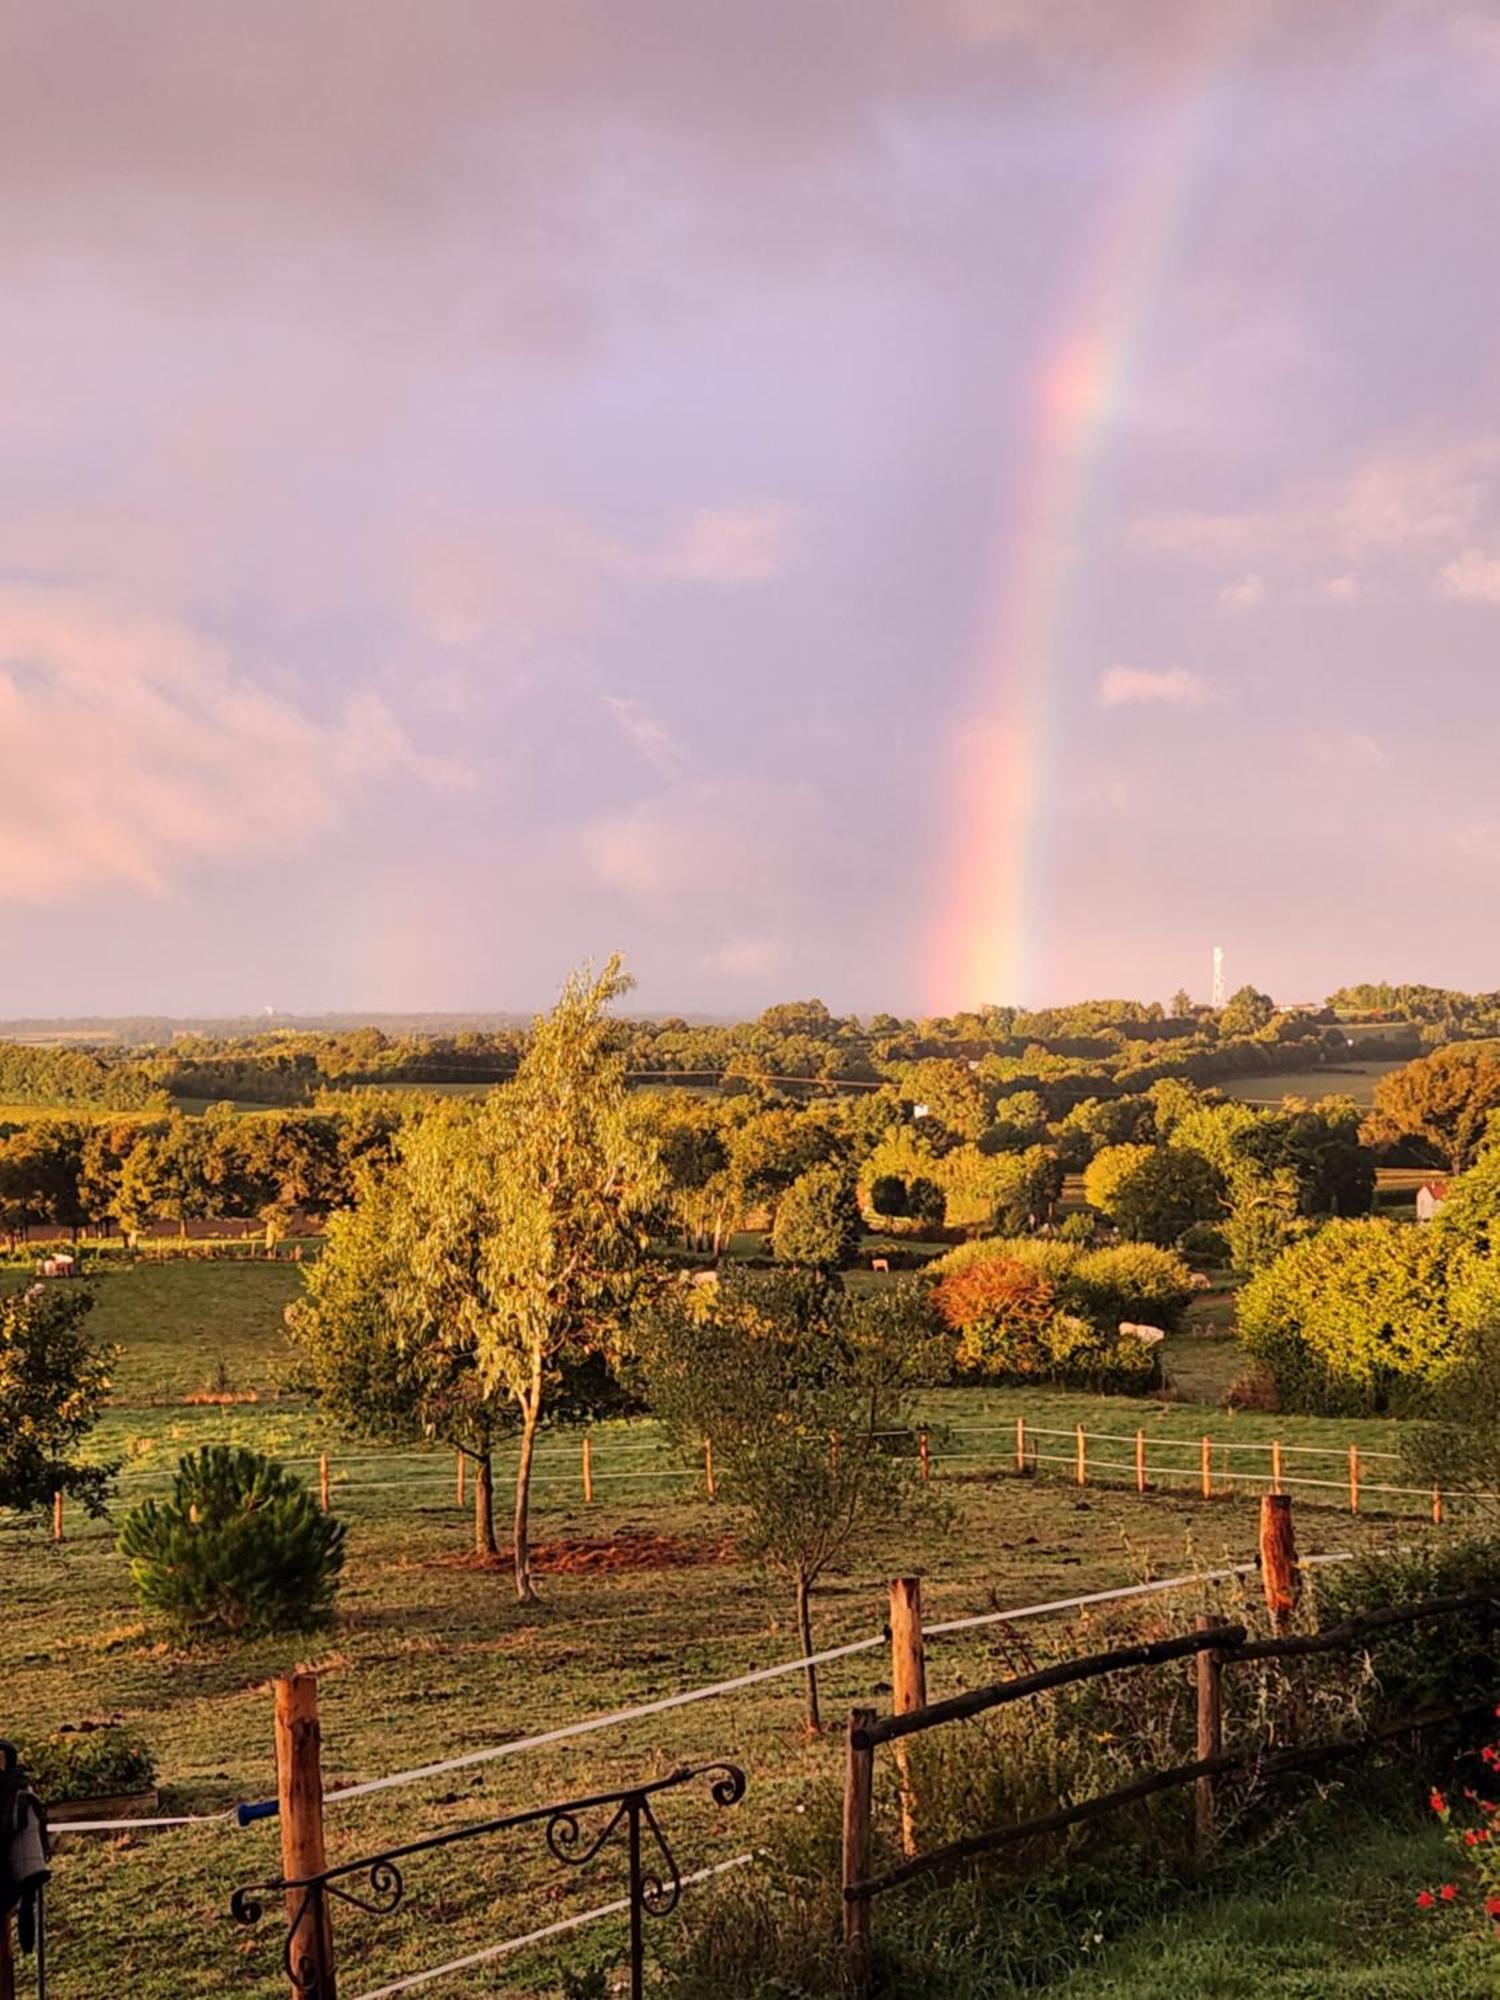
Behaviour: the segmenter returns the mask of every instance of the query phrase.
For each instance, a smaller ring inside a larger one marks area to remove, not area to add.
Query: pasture
[[[1406,1065],[1401,1061],[1346,1061],[1309,1070],[1300,1069],[1227,1079],[1222,1087],[1227,1096],[1258,1106],[1277,1106],[1285,1097],[1295,1097],[1316,1103],[1332,1098],[1347,1097],[1363,1108],[1373,1103],[1376,1087],[1383,1078]]]
[[[548,1438],[537,1491],[542,1603],[519,1608],[506,1573],[472,1558],[447,1455],[394,1453],[337,1440],[288,1387],[281,1313],[298,1280],[291,1265],[186,1263],[114,1269],[98,1284],[98,1332],[123,1346],[115,1400],[97,1434],[98,1452],[127,1458],[126,1494],[148,1490],[192,1444],[230,1439],[296,1457],[333,1450],[335,1506],[350,1528],[339,1618],[326,1635],[237,1647],[167,1645],[141,1621],[108,1528],[77,1522],[59,1547],[40,1528],[0,1525],[6,1608],[0,1639],[5,1731],[36,1737],[60,1725],[116,1718],[144,1734],[156,1753],[166,1812],[213,1813],[273,1789],[270,1678],[302,1660],[320,1672],[326,1784],[358,1782],[796,1657],[787,1590],[739,1560],[724,1509],[704,1496],[700,1471],[668,1459],[645,1423],[601,1427],[594,1435],[595,1503],[582,1500],[575,1436]],[[1235,1437],[1388,1444],[1391,1426],[1229,1416],[1193,1403],[955,1389],[928,1399],[940,1480],[953,1520],[915,1545],[900,1536],[818,1594],[816,1640],[828,1646],[881,1631],[887,1575],[921,1570],[930,1621],[1244,1560],[1254,1549],[1257,1511],[1248,1493],[1205,1504],[1186,1491],[1148,1494],[1010,1476],[1005,1467],[1014,1419],[1194,1440],[1205,1427]],[[733,1757],[751,1776],[746,1802],[725,1814],[684,1793],[663,1813],[685,1872],[744,1850],[839,1771],[839,1736],[805,1737],[796,1676],[364,1800],[330,1812],[332,1854],[344,1857],[458,1824],[697,1762]],[[63,1839],[55,1884],[51,1970],[54,2000],[90,2000],[108,1988],[140,1996],[284,1994],[276,1918],[244,1932],[225,1914],[232,1888],[276,1871],[276,1830],[221,1822],[154,1835]],[[534,1837],[512,1834],[414,1868],[407,1910],[387,1922],[340,1912],[341,1989],[351,1994],[604,1902],[619,1894],[619,1869],[559,1870]],[[580,1971],[616,1962],[621,1933],[607,1922],[433,1992],[557,1994],[560,1962]],[[950,1693],[1007,1672],[1008,1644],[985,1628],[932,1643],[931,1692]],[[1325,1509],[1302,1514],[1306,1551],[1389,1544],[1431,1530]],[[823,1669],[824,1714],[888,1696],[886,1657],[880,1647]],[[1233,1364],[1220,1332],[1181,1335],[1174,1366],[1208,1387]],[[222,1365],[263,1400],[226,1406],[187,1402]],[[1115,1986],[1097,1969],[1071,1990],[1095,1996],[1155,1991],[1128,1967]],[[1026,1639],[1040,1653],[1064,1642],[1056,1627],[1033,1626]]]

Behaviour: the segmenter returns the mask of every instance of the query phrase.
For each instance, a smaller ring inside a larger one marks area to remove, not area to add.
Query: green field
[[[1382,1078],[1407,1065],[1399,1061],[1351,1061],[1333,1066],[1277,1072],[1227,1080],[1222,1089],[1229,1096],[1254,1105],[1276,1105],[1289,1096],[1317,1102],[1336,1097],[1348,1097],[1361,1107],[1372,1104],[1375,1090]]]
[[[0,1732],[32,1736],[69,1722],[119,1718],[145,1733],[158,1755],[166,1811],[208,1812],[273,1787],[270,1678],[302,1660],[320,1671],[326,1782],[363,1780],[791,1658],[798,1652],[784,1591],[736,1558],[723,1513],[641,1424],[605,1427],[595,1435],[596,1504],[582,1502],[574,1437],[548,1440],[538,1490],[544,1602],[518,1608],[506,1574],[473,1563],[447,1456],[376,1453],[333,1440],[316,1413],[273,1391],[286,1380],[280,1315],[297,1279],[288,1266],[187,1263],[112,1271],[99,1287],[100,1329],[126,1349],[98,1448],[126,1455],[137,1492],[194,1442],[231,1437],[299,1457],[333,1446],[337,1507],[350,1526],[346,1583],[335,1628],[303,1644],[173,1648],[142,1624],[107,1530],[83,1525],[59,1548],[34,1527],[0,1526],[6,1616],[0,1638]],[[822,1592],[815,1613],[821,1643],[879,1633],[888,1574],[922,1570],[929,1621],[1243,1560],[1253,1551],[1257,1510],[1248,1490],[1206,1505],[1185,1492],[1134,1493],[1006,1474],[1014,1419],[1194,1441],[1206,1426],[1244,1443],[1269,1435],[1271,1421],[1172,1402],[954,1390],[930,1399],[938,1478],[954,1505],[951,1526],[916,1543],[898,1537]],[[750,1772],[750,1796],[730,1815],[683,1796],[666,1811],[685,1870],[746,1849],[839,1769],[839,1738],[806,1739],[795,1677],[343,1807],[329,1816],[333,1854],[344,1857],[471,1819],[612,1785],[686,1761],[733,1757]],[[51,1962],[53,2000],[285,1993],[275,1921],[241,1933],[224,1916],[232,1887],[275,1871],[275,1830],[219,1824],[156,1835],[59,1843]],[[409,1913],[387,1923],[340,1912],[341,1990],[354,1993],[608,1900],[620,1892],[617,1866],[561,1872],[525,1837],[509,1836],[413,1868]],[[621,1933],[607,1922],[554,1949],[432,1990],[556,1994],[559,1963],[615,1962]],[[931,1692],[937,1696],[1002,1675],[1012,1655],[991,1629],[932,1643]],[[1303,1514],[1306,1550],[1385,1545],[1427,1532],[1408,1523],[1342,1517],[1333,1507]],[[824,1670],[825,1714],[889,1693],[880,1648]],[[224,1408],[163,1401],[213,1379],[219,1362],[268,1399]],[[1389,1442],[1390,1426],[1277,1421],[1288,1439]],[[1185,1334],[1177,1345],[1210,1379],[1232,1362],[1219,1334]],[[1038,1654],[1078,1643],[1056,1623],[1025,1628]]]

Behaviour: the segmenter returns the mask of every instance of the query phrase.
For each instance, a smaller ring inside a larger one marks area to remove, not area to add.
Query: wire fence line
[[[910,1446],[925,1481],[951,1469],[961,1475],[1063,1475],[1079,1486],[1096,1484],[1144,1493],[1171,1490],[1208,1499],[1262,1492],[1300,1493],[1314,1504],[1333,1504],[1348,1512],[1410,1516],[1419,1510],[1440,1526],[1450,1511],[1500,1505],[1500,1494],[1419,1486],[1399,1476],[1401,1453],[1352,1441],[1328,1445],[1170,1433],[1142,1426],[1133,1433],[1034,1422],[1024,1415],[1006,1423],[945,1423],[941,1419],[880,1434],[888,1444]],[[554,1438],[538,1454],[532,1484],[544,1496],[572,1494],[587,1506],[618,1493],[634,1502],[650,1499],[652,1487],[680,1493],[695,1487],[710,1501],[718,1493],[710,1440],[695,1463],[665,1439],[586,1427],[573,1445]],[[324,1452],[289,1454],[281,1463],[315,1473],[324,1506],[369,1495],[405,1493],[421,1504],[470,1505],[467,1459],[431,1449],[387,1451],[333,1447]],[[167,1467],[134,1465],[117,1475],[123,1499],[143,1498],[169,1490],[175,1472]],[[62,1498],[54,1506],[54,1539],[64,1540]],[[509,1464],[502,1459],[494,1475],[508,1478]],[[108,1529],[78,1538],[99,1539]]]
[[[754,1685],[885,1647],[890,1637],[885,1629],[865,1637],[624,1708],[580,1718],[554,1728],[323,1792],[324,1806],[334,1806],[540,1749],[739,1692]],[[1169,1577],[974,1614],[925,1626],[929,1639],[1002,1624],[1017,1623],[1198,1586],[1202,1587],[1254,1575],[1260,1565],[1251,1561],[1218,1569],[1188,1571]],[[247,1802],[206,1814],[57,1823],[55,1834],[128,1831],[233,1822],[243,1827],[275,1814],[275,1801]],[[1341,1551],[1301,1558],[1304,1567],[1356,1560],[1358,1551]]]

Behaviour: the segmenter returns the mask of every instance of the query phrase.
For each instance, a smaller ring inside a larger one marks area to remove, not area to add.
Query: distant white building
[[[1431,1222],[1445,1205],[1448,1192],[1448,1183],[1445,1178],[1424,1182],[1418,1189],[1416,1196],[1416,1217],[1419,1222]]]

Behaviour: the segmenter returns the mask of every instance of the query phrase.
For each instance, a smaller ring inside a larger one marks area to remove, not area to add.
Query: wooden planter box
[[[159,1792],[154,1789],[130,1794],[107,1795],[49,1803],[45,1802],[49,1821],[55,1825],[99,1819],[146,1817],[155,1813],[159,1805]]]

